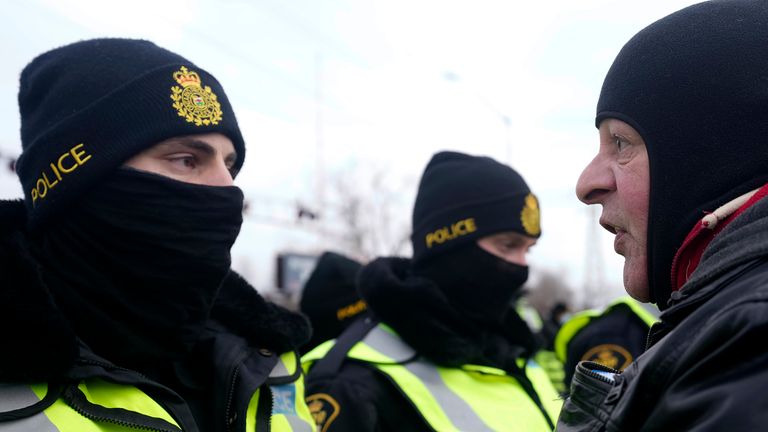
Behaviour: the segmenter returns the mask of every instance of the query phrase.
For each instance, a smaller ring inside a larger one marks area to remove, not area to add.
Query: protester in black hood
[[[353,323],[336,341],[323,344],[302,359],[310,365],[307,394],[309,406],[319,424],[328,431],[519,430],[551,430],[559,408],[558,396],[542,369],[528,360],[537,348],[533,334],[514,310],[514,302],[528,276],[526,254],[540,235],[538,201],[518,172],[491,159],[452,152],[441,152],[433,156],[422,176],[413,213],[413,258],[379,258],[364,267],[358,279],[358,291],[369,307],[370,318]]]
[[[226,94],[212,75],[184,58],[147,41],[124,39],[96,39],[76,43],[43,53],[22,71],[19,94],[22,152],[17,166],[25,200],[0,202],[0,319],[4,348],[0,363],[0,429],[82,431],[117,423],[131,429],[174,431],[269,431],[269,423],[288,422],[309,431],[312,423],[301,393],[302,384],[295,349],[309,338],[308,324],[303,318],[264,301],[246,281],[230,270],[230,250],[242,223],[243,193],[232,183],[245,158],[245,144]],[[292,395],[274,410],[270,399]],[[245,413],[257,407],[259,413],[251,419]]]
[[[768,133],[768,87],[765,80],[768,57],[768,3],[763,0],[708,1],[678,11],[644,28],[623,47],[607,74],[597,106],[596,124],[601,138],[598,154],[581,174],[576,193],[586,204],[602,204],[601,225],[615,235],[615,250],[625,257],[624,274],[625,289],[637,300],[654,302],[663,312],[649,334],[646,351],[622,373],[590,362],[578,364],[557,431],[641,430],[645,431],[764,430],[768,422],[768,400],[764,390],[768,382],[768,352],[765,347],[768,309],[764,300],[768,294],[768,203],[764,198],[768,191],[768,153],[762,143]]]

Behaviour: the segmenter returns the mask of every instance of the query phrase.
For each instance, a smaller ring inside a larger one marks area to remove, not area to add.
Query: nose
[[[527,252],[524,248],[519,248],[505,258],[508,260],[506,261],[523,266],[527,266]]]
[[[615,179],[612,173],[599,153],[585,168],[578,179],[576,187],[576,194],[579,200],[587,204],[595,204],[602,203],[606,195],[615,189]]]
[[[205,183],[212,186],[232,186],[234,183],[232,175],[229,169],[226,165],[223,160],[218,160],[206,173]]]

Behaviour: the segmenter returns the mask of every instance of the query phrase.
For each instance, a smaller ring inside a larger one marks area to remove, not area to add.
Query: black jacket
[[[294,350],[309,338],[309,326],[304,318],[263,300],[245,280],[233,272],[228,275],[222,285],[204,332],[189,359],[181,362],[153,364],[151,369],[138,372],[116,365],[93,352],[77,338],[67,319],[57,308],[42,278],[37,264],[29,252],[29,244],[24,234],[25,211],[22,203],[2,201],[0,205],[0,337],[4,345],[0,357],[0,383],[49,383],[51,402],[62,397],[68,404],[86,411],[96,409],[78,394],[77,383],[84,379],[97,377],[139,387],[166,408],[185,431],[237,431],[245,429],[245,415],[234,416],[235,412],[245,412],[250,396],[268,380],[268,375],[277,362],[277,353]],[[162,430],[148,417],[122,418],[127,414],[114,411],[99,415],[116,416],[121,420]],[[44,403],[25,414],[33,415],[47,407]],[[0,412],[0,422],[9,419]]]
[[[516,365],[516,359],[528,357],[536,349],[536,340],[527,326],[511,308],[505,322],[494,327],[480,325],[465,318],[448,304],[447,300],[432,281],[410,274],[410,260],[395,258],[379,258],[365,267],[359,278],[361,296],[366,300],[371,314],[393,328],[404,341],[422,355],[434,363],[448,367],[466,364],[486,365],[506,370],[522,383],[528,382],[523,372]],[[376,431],[419,431],[432,430],[406,397],[387,377],[369,365],[348,359],[335,376],[318,378],[310,371],[307,377],[307,394],[310,401],[317,395],[322,418],[327,420],[323,430],[328,432],[341,431],[359,432]]]
[[[661,322],[652,327],[648,340],[649,349],[622,373],[612,380],[598,373],[604,367],[591,363],[578,364],[571,388],[571,395],[562,410],[557,430],[561,432],[588,431],[746,431],[765,430],[768,425],[768,349],[765,342],[768,329],[768,200],[763,199],[743,213],[721,232],[707,249],[698,268],[680,291],[673,293],[669,308],[660,315]]]

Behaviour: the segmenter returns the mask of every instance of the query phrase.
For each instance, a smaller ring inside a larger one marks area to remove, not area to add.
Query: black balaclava
[[[512,305],[514,299],[522,293],[522,287],[528,277],[528,267],[508,262],[497,257],[482,249],[473,242],[435,257],[426,265],[417,269],[416,274],[434,281],[445,295],[452,306],[474,320],[481,322],[499,322]]]
[[[36,236],[38,258],[45,271],[44,276],[57,304],[72,323],[78,336],[100,355],[123,365],[132,365],[154,359],[177,359],[190,351],[203,328],[220,286],[230,267],[230,249],[238,234],[242,220],[243,194],[238,188],[189,184],[153,174],[121,167],[114,171],[107,181],[91,191]]]
[[[511,299],[519,292],[528,275],[528,267],[509,263],[476,246],[477,240],[497,233],[511,231],[536,239],[541,235],[538,201],[524,180],[515,170],[488,157],[477,157],[455,152],[441,152],[433,155],[422,176],[414,207],[412,243],[414,248],[413,273],[434,280],[454,307],[471,317],[486,321],[498,322],[509,308]]]
[[[671,268],[673,257],[687,234],[706,211],[712,211],[732,199],[768,182],[768,154],[763,143],[768,135],[768,17],[768,2],[761,0],[710,1],[685,8],[650,25],[636,35],[623,47],[606,76],[597,106],[596,126],[606,118],[615,118],[628,123],[640,133],[647,146],[650,170],[650,194],[648,228],[648,272],[651,300],[664,310],[671,291]]]

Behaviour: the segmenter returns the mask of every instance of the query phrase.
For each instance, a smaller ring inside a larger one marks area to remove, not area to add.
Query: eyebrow
[[[202,152],[209,156],[212,156],[216,154],[216,149],[206,142],[192,138],[181,139],[169,142],[168,145],[179,145]],[[226,155],[224,159],[225,163],[230,164],[234,166],[238,157],[236,150]]]

